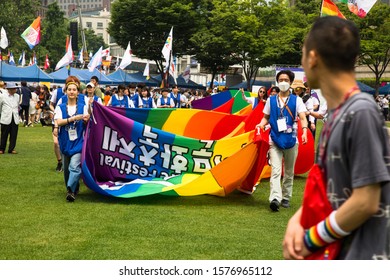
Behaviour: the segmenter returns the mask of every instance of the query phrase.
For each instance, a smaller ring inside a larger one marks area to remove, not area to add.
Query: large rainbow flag
[[[202,140],[173,134],[135,121],[95,102],[94,106],[93,119],[89,122],[84,145],[82,162],[83,178],[86,185],[93,190],[102,194],[120,197],[133,197],[153,194],[186,195],[197,195],[202,194],[225,195],[238,188],[243,184],[247,185],[257,181],[253,176],[259,176],[258,172],[253,172],[253,168],[258,168],[258,157],[265,159],[268,148],[268,142],[265,137],[254,143],[255,132],[251,131],[237,136],[218,140]]]

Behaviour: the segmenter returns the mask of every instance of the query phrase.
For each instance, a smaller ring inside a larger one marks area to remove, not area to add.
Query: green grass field
[[[288,209],[281,208],[279,213],[270,212],[268,203],[269,187],[268,180],[262,181],[256,192],[251,196],[236,191],[225,197],[204,196],[184,197],[170,197],[157,195],[130,199],[120,199],[102,196],[91,191],[83,185],[75,203],[66,202],[63,174],[55,171],[56,161],[53,151],[51,128],[38,126],[31,128],[20,127],[16,149],[19,153],[15,155],[4,154],[0,156],[0,260],[73,260],[77,259],[94,260],[149,260],[153,259],[176,260],[275,260],[282,259],[282,242],[286,225],[289,219],[300,205],[305,180],[305,176],[295,178],[292,207]]]

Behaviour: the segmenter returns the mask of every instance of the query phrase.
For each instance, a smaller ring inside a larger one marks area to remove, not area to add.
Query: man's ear
[[[319,58],[317,52],[314,50],[310,50],[308,56],[308,65],[310,68],[314,68],[318,65],[319,61]]]

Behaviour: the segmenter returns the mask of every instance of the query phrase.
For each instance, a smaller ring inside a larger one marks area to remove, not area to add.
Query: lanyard
[[[351,95],[354,91],[359,90],[359,86],[353,86],[347,93],[344,97],[343,101],[338,105],[334,112],[330,121],[325,123],[324,127],[321,133],[321,140],[319,150],[319,157],[323,166],[325,166],[326,149],[328,144],[328,141],[333,130],[332,129],[333,124],[335,121],[337,117],[340,112],[340,110],[345,103],[351,96]]]
[[[290,95],[287,97],[286,102],[283,100],[283,97],[282,99],[278,93],[277,98],[277,104],[279,109],[280,107],[280,116],[283,117],[283,113],[284,109],[285,108],[287,107],[288,109],[288,106],[287,105],[289,101],[290,97]],[[282,101],[283,105],[282,107],[281,104],[279,100],[280,99]]]

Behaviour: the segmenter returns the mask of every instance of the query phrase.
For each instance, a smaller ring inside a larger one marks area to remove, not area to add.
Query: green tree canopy
[[[190,53],[193,47],[189,39],[198,27],[198,19],[197,8],[200,1],[194,1],[184,0],[180,1],[170,0],[118,0],[112,3],[111,12],[111,20],[108,30],[111,35],[121,47],[125,48],[130,40],[134,55],[138,57],[155,61],[160,72],[163,72],[163,58],[161,52],[166,39],[171,28],[173,25],[173,54],[177,56]]]

